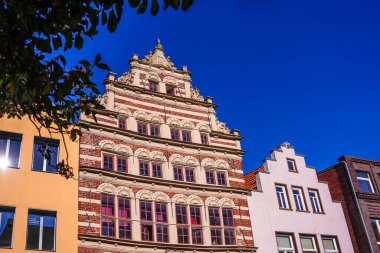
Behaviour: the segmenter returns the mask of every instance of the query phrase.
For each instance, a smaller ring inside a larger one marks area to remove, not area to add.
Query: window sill
[[[289,211],[293,211],[293,209],[291,208],[283,208],[279,207],[280,210]]]
[[[296,210],[297,212],[304,213],[310,213],[310,211],[306,210]]]

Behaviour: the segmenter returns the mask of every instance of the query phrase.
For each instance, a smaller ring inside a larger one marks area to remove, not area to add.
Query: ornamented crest
[[[165,57],[163,48],[161,43],[159,39],[152,54],[151,50],[148,55],[146,55],[144,59],[141,60],[142,63],[156,65],[160,65],[167,68],[172,70],[176,70],[176,68],[170,58],[170,56],[166,57]]]
[[[133,80],[134,74],[130,72],[125,72],[116,80],[119,82],[126,84],[132,84],[133,82]]]
[[[195,88],[191,87],[190,89],[191,95],[190,93],[191,98],[199,101],[204,101],[204,97],[200,95],[199,89],[197,88]]]
[[[226,123],[222,122],[220,122],[217,118],[216,121],[217,131],[222,132],[228,134],[230,133],[230,129],[226,126]]]

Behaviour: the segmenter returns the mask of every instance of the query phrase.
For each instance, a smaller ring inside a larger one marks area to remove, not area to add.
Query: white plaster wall
[[[303,156],[296,155],[293,148],[282,145],[279,150],[274,150],[272,154],[272,159],[266,160],[264,166],[269,173],[261,172],[257,173],[258,185],[258,191],[252,191],[252,196],[248,198],[248,201],[255,245],[259,248],[258,253],[273,253],[278,251],[276,241],[275,232],[287,232],[295,234],[295,241],[298,251],[302,252],[299,238],[299,234],[311,234],[316,235],[321,253],[325,253],[321,240],[321,235],[337,236],[341,249],[342,253],[352,253],[353,249],[341,204],[332,201],[330,193],[327,184],[318,182],[315,169],[307,167]],[[276,183],[286,185],[289,197],[288,200],[293,211],[279,209],[275,187]],[[291,186],[295,186],[302,187],[305,195],[305,202],[309,212],[299,212],[295,210],[295,204],[291,189]],[[308,188],[318,189],[324,214],[317,214],[312,212],[312,207],[308,193]],[[288,170],[286,158],[294,159],[297,167],[298,173],[290,172]]]

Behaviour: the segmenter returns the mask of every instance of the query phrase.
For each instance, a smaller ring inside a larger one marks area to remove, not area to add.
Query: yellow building
[[[77,252],[77,221],[78,199],[78,181],[72,178],[67,180],[55,172],[55,164],[66,157],[63,141],[59,134],[49,135],[47,131],[43,128],[40,138],[37,130],[31,122],[26,118],[20,120],[0,118],[0,253],[7,252],[27,252],[54,251],[60,253],[68,253]],[[74,169],[75,179],[78,175],[78,143],[65,138],[69,152],[69,163]],[[47,145],[51,151],[50,164],[37,149],[40,145]]]

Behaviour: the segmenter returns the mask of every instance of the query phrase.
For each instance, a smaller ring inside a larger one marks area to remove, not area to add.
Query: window
[[[202,229],[201,224],[202,226],[201,215],[201,208],[197,206],[190,206],[190,217],[191,231],[192,243],[195,244],[203,244],[203,236]]]
[[[356,175],[359,185],[360,190],[364,192],[374,192],[374,191],[371,180],[369,174],[369,173],[361,171],[356,171]]]
[[[34,138],[34,142],[33,161],[32,170],[57,173],[55,166],[56,166],[58,162],[59,152],[59,140],[50,139],[48,138],[36,137]],[[47,160],[44,155],[40,152],[43,149],[50,154],[50,161]]]
[[[140,175],[145,176],[149,176],[149,163],[144,161],[140,161],[139,164]]]
[[[294,199],[296,206],[296,210],[301,211],[306,211],[306,208],[304,200],[302,188],[299,188],[293,187],[292,190],[294,198]]]
[[[211,228],[211,241],[212,245],[222,245],[222,241],[221,230],[220,228]]]
[[[125,198],[118,198],[118,218],[119,218],[118,222],[119,234],[119,238],[126,239],[131,239],[131,223],[130,219],[131,217],[131,213],[130,200]]]
[[[161,164],[152,164],[152,176],[155,177],[162,178],[162,170],[161,166],[162,168]]]
[[[208,143],[208,134],[206,133],[200,133],[201,141],[202,144],[207,145]]]
[[[218,172],[216,173],[217,175],[217,179],[218,185],[226,185],[226,176],[224,172]]]
[[[206,182],[209,184],[215,184],[215,178],[214,171],[208,170],[206,170]]]
[[[285,186],[281,185],[276,185],[276,191],[279,207],[283,209],[290,209],[289,203],[288,201],[287,194]]]
[[[150,202],[140,201],[140,220],[145,223],[141,223],[141,236],[142,240],[147,241],[152,241],[154,240],[153,235],[153,227],[152,220],[153,222],[152,209],[152,203]]]
[[[8,132],[0,131],[0,160],[4,160],[0,166],[8,167],[13,168],[19,168],[20,155],[21,145],[22,135]]]
[[[114,156],[112,155],[105,155],[107,154],[103,155],[103,169],[108,170],[114,170],[113,166],[113,162]]]
[[[379,246],[380,248],[380,220],[378,219],[372,219],[371,221],[374,232],[376,237],[377,243]]]
[[[151,123],[150,128],[150,134],[153,136],[159,137],[160,135],[159,126],[157,125],[152,125]]]
[[[124,129],[125,131],[126,127],[126,118],[124,117],[120,117],[118,120],[118,126],[120,129]]]
[[[115,209],[114,196],[102,195],[101,198],[101,226],[102,234],[103,236],[107,236],[114,237],[115,235]]]
[[[192,243],[195,244],[203,244],[202,229],[203,228],[192,228]]]
[[[236,244],[235,233],[234,229],[225,229],[224,232],[225,244],[228,245],[234,245]]]
[[[295,249],[293,241],[293,236],[290,234],[284,234],[276,233],[276,238],[278,249],[280,253],[295,253]]]
[[[211,233],[211,241],[212,245],[220,245],[222,244],[221,231],[221,222],[220,217],[219,208],[213,208],[209,207],[209,218]]]
[[[139,122],[137,123],[138,129],[138,133],[146,135],[147,133],[147,124],[143,122]]]
[[[14,216],[15,212],[15,208],[9,207],[0,206],[0,248],[11,248],[12,246],[13,230]]]
[[[188,182],[195,182],[195,180],[194,169],[190,168],[185,168],[185,174],[187,183]]]
[[[322,241],[323,247],[325,251],[325,253],[339,253],[339,249],[338,244],[336,237],[322,236]]]
[[[175,87],[174,86],[166,85],[166,93],[169,95],[175,95]]]
[[[303,252],[310,252],[317,253],[318,251],[316,244],[316,241],[315,236],[303,235],[300,236],[301,245]]]
[[[187,215],[187,207],[183,205],[176,205],[176,219],[177,225],[184,225],[188,224]],[[186,244],[189,243],[189,234],[188,227],[186,226],[177,226],[178,243],[182,243]]]
[[[174,167],[174,180],[183,181],[183,172],[182,167]]]
[[[56,217],[56,212],[43,211],[35,210],[29,210],[28,216],[27,235],[27,249],[39,250],[54,251],[55,249]]]
[[[176,140],[180,140],[180,131],[177,129],[173,129],[172,127],[171,132],[171,139]]]
[[[127,172],[127,159],[122,157],[118,157],[117,160],[117,171],[122,172]]]
[[[150,81],[149,86],[150,91],[157,92],[158,90],[158,84],[153,82],[151,82]]]
[[[313,210],[314,213],[321,213],[323,212],[322,207],[321,205],[319,196],[318,191],[314,190],[309,190],[309,195]]]
[[[167,215],[167,205],[164,203],[157,203],[155,204],[155,208],[156,234],[157,242],[168,242],[168,234]]]
[[[191,133],[192,132],[183,130],[182,133],[182,140],[185,142],[191,142]]]
[[[226,226],[234,226],[233,217],[233,213],[232,209],[222,209],[223,221],[223,225]]]
[[[289,159],[287,159],[287,163],[289,171],[295,172],[297,171],[295,163],[295,160]]]

